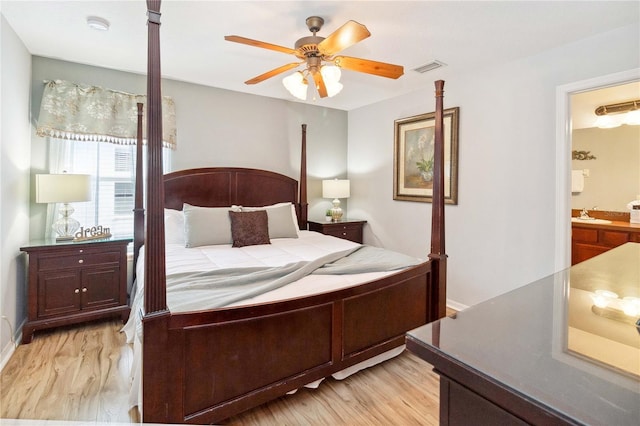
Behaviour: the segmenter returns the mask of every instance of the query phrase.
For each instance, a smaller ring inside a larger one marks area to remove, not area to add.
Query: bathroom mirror
[[[592,209],[621,212],[628,212],[626,205],[640,194],[640,125],[623,124],[613,128],[600,128],[595,126],[596,116],[595,109],[600,106],[640,99],[640,81],[578,93],[571,95],[572,135],[572,174],[578,173],[578,183],[572,188],[571,209]]]

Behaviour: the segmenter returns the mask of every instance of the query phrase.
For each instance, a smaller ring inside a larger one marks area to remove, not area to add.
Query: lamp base
[[[75,210],[69,203],[65,203],[58,209],[61,216],[52,226],[56,233],[57,234],[56,241],[66,241],[73,240],[76,232],[80,228],[80,223],[75,219],[70,216]]]
[[[333,202],[333,208],[330,209],[332,220],[332,222],[337,222],[341,219],[343,215],[343,211],[340,207],[340,202],[338,199],[334,199]]]

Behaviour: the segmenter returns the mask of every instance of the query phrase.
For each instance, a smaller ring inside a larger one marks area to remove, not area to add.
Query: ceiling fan
[[[396,79],[403,74],[403,67],[393,64],[339,55],[335,56],[339,52],[363,40],[371,35],[365,26],[354,21],[349,21],[325,38],[316,35],[324,23],[323,17],[313,16],[306,19],[306,24],[313,35],[301,38],[295,42],[295,48],[290,48],[234,35],[225,36],[225,40],[291,54],[303,61],[289,63],[245,81],[245,84],[256,84],[306,63],[306,69],[284,79],[286,80],[291,77],[295,79],[299,89],[304,89],[304,95],[306,99],[306,77],[312,76],[320,97],[334,96],[343,86],[338,82],[340,75],[339,68],[390,78]],[[283,84],[295,95],[284,80]]]

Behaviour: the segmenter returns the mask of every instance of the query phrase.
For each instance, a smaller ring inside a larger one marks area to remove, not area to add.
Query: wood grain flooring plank
[[[80,326],[72,326],[36,333],[31,344],[19,346],[0,376],[1,396],[0,417],[8,419],[61,420],[72,421],[137,422],[137,414],[130,415],[128,408],[128,373],[120,370],[121,366],[130,367],[131,359],[121,362],[122,357],[131,358],[130,350],[119,330],[122,324],[116,321],[90,323]]]

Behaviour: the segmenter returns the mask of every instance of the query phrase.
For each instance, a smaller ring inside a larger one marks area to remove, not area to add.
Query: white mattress
[[[271,244],[233,248],[229,245],[204,246],[195,248],[187,248],[179,244],[166,244],[166,267],[167,275],[180,272],[193,272],[216,269],[244,267],[271,267],[280,266],[299,261],[312,261],[330,254],[356,248],[360,244],[310,231],[300,231],[299,238],[272,239]],[[397,271],[342,275],[309,275],[299,280],[258,296],[233,303],[227,306],[238,306],[261,303],[265,303],[327,292],[356,285],[381,278]],[[127,341],[134,344],[134,359],[131,376],[132,386],[130,396],[130,407],[138,406],[141,410],[141,338],[142,328],[140,318],[143,300],[141,283],[144,283],[144,247],[142,247],[136,269],[137,277],[130,318],[123,330],[127,336]],[[387,354],[383,354],[358,366],[350,367],[348,374],[336,373],[335,377],[343,378],[359,370],[399,354],[403,348],[398,348]],[[177,312],[171,308],[171,301],[168,297],[167,302],[170,311]],[[315,383],[310,386],[315,388]]]

